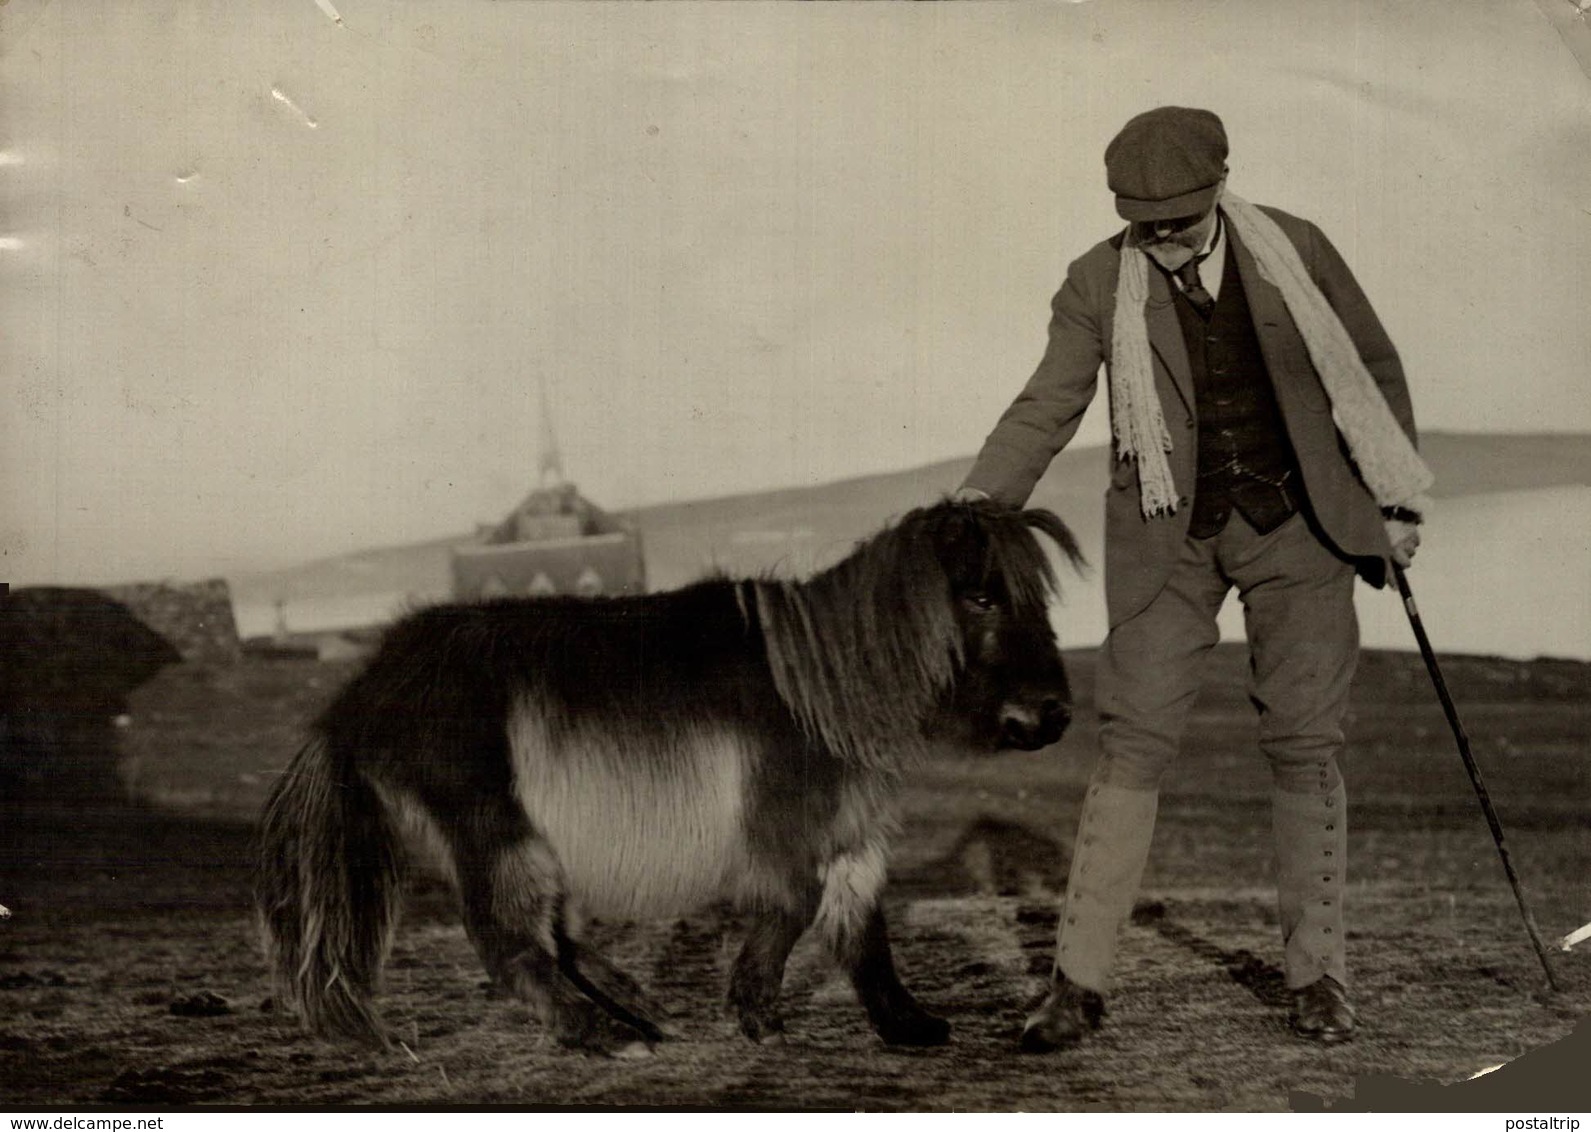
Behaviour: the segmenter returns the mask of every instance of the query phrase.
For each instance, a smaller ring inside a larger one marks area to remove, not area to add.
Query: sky
[[[1042,354],[1050,299],[1071,260],[1119,228],[1103,178],[1102,149],[1130,115],[1162,103],[1204,106],[1223,116],[1232,143],[1230,189],[1316,220],[1346,256],[1403,353],[1421,427],[1463,431],[1591,431],[1586,266],[1591,260],[1591,84],[1562,34],[1567,0],[1226,0],[930,5],[435,3],[287,0],[264,4],[10,0],[0,14],[0,580],[71,584],[222,575],[468,531],[505,513],[535,482],[544,383],[568,477],[608,509],[752,491],[904,468],[974,452]],[[1102,397],[1075,443],[1108,441]]]

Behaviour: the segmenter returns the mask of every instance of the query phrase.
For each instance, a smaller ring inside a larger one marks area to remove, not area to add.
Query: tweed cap
[[[1167,219],[1201,213],[1209,209],[1224,171],[1229,146],[1220,117],[1207,110],[1167,106],[1142,113],[1129,120],[1105,150],[1107,185],[1115,193],[1117,214],[1130,221]]]

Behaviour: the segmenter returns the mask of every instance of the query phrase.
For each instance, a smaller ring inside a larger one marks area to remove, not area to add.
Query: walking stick
[[[1486,818],[1532,943],[1553,991],[1561,990],[1548,958],[1547,950],[1510,859],[1502,829],[1481,774],[1472,754],[1467,736],[1447,687],[1425,629],[1403,567],[1394,565],[1393,569],[1404,607],[1425,663],[1457,743],[1458,748]]]

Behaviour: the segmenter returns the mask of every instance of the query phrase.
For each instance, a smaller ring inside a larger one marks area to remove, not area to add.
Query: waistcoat
[[[1303,496],[1296,461],[1262,353],[1229,234],[1226,244],[1222,286],[1208,322],[1176,287],[1172,288],[1193,376],[1197,421],[1197,475],[1189,533],[1194,537],[1211,537],[1223,529],[1234,508],[1261,534],[1271,531],[1297,511]]]

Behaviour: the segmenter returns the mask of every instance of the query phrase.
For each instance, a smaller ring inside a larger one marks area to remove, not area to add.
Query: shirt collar
[[[1224,215],[1218,207],[1216,213],[1217,223],[1213,227],[1209,238],[1204,248],[1197,254],[1196,258],[1201,261],[1213,255],[1221,245],[1224,237],[1224,228],[1225,224]]]

